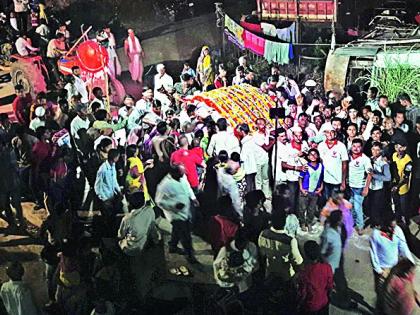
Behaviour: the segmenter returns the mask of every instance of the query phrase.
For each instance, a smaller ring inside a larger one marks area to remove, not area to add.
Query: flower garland
[[[193,97],[192,101],[204,102],[208,106],[219,112],[221,116],[225,118],[230,122],[233,127],[241,123],[246,123],[250,125],[250,127],[254,125],[256,119],[261,117],[266,119],[269,127],[273,127],[269,119],[269,109],[276,105],[269,96],[260,92],[257,88],[247,84],[242,84],[213,90],[209,92],[202,93]]]

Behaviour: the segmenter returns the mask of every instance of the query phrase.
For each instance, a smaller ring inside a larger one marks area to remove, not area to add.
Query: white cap
[[[165,67],[165,65],[163,64],[158,64],[157,66],[156,64],[156,69],[159,73],[161,69],[162,71]]]
[[[298,126],[293,126],[291,129],[291,130],[293,133],[297,133],[302,132],[302,128]]]
[[[321,127],[321,130],[319,130],[323,133],[324,132],[333,131],[335,130],[330,122],[328,122],[324,123]]]
[[[42,117],[44,116],[46,112],[44,108],[41,106],[40,106],[36,108],[35,111],[35,115],[38,117]]]
[[[307,80],[305,83],[305,86],[308,87],[315,87],[317,84],[314,80],[310,79],[311,80]]]
[[[199,108],[195,111],[196,115],[204,119],[205,118],[207,118],[211,114],[208,109],[209,108],[201,107]]]

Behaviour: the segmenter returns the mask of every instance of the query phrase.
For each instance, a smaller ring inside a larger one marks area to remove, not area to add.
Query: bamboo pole
[[[70,49],[66,54],[65,57],[67,57],[76,47],[80,42],[87,34],[92,28],[92,26],[89,26],[88,28],[79,38],[73,45]]]

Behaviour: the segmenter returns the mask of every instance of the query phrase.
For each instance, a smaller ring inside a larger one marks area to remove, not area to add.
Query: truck
[[[390,63],[397,64],[401,64],[416,69],[420,69],[420,26],[416,25],[406,24],[394,16],[382,15],[373,19],[374,23],[370,25],[370,31],[360,39],[351,42],[342,47],[330,50],[327,58],[324,75],[324,87],[325,91],[335,91],[341,94],[345,87],[351,84],[359,85],[360,89],[365,89],[370,83],[362,78],[370,77],[381,69],[385,69]]]

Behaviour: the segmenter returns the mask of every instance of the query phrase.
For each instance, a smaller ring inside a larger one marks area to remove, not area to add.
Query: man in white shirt
[[[154,117],[157,115],[152,114],[153,101],[154,103],[153,90],[150,88],[144,86],[142,98],[138,101],[136,103],[131,113],[128,117],[127,126],[128,132],[139,126],[140,121],[144,123],[139,127],[146,129],[150,126],[155,126],[159,120],[158,117]]]
[[[81,77],[81,72],[80,67],[76,66],[72,66],[72,70],[74,81],[74,85],[77,91],[81,96],[81,102],[84,103],[88,103],[89,101],[89,94],[87,88],[87,84]]]
[[[279,128],[277,132],[278,134],[277,143],[276,147],[272,154],[272,168],[273,176],[275,184],[274,187],[284,184],[287,182],[286,172],[287,171],[283,170],[282,163],[287,161],[288,156],[286,146],[288,140],[287,137],[286,130],[283,128]],[[277,156],[275,153],[277,150]]]
[[[77,116],[73,119],[70,125],[70,133],[72,137],[76,140],[80,139],[78,132],[81,128],[82,129],[88,130],[90,123],[89,119],[87,117],[87,108],[85,104],[79,103],[76,107]]]
[[[241,124],[239,127],[242,136],[241,143],[242,148],[240,154],[242,163],[242,167],[245,172],[246,181],[247,185],[247,192],[255,190],[255,179],[257,171],[257,166],[256,162],[257,158],[257,150],[255,141],[250,133],[250,127],[246,124]]]
[[[185,175],[185,169],[183,165],[175,165],[171,167],[169,174],[164,177],[157,187],[155,200],[157,205],[161,208],[165,214],[165,217],[172,223],[172,232],[171,239],[169,242],[169,253],[186,254],[188,262],[193,263],[197,263],[197,261],[193,254],[193,249],[192,245],[190,221],[192,217],[191,210],[191,203],[198,207],[198,202],[192,189]],[[184,249],[183,250],[177,246],[180,241]]]
[[[24,269],[20,262],[11,262],[7,268],[6,273],[10,280],[2,284],[0,291],[0,296],[5,307],[8,315],[35,315],[39,314],[33,301],[31,293],[29,288],[22,280],[24,273]]]
[[[166,73],[166,69],[164,65],[159,63],[156,67],[157,73],[154,78],[154,97],[162,103],[162,105],[165,104],[170,103],[170,101],[165,93],[159,92],[162,88],[166,90],[167,91],[172,88],[173,88],[174,83],[172,77]]]
[[[229,156],[234,152],[240,153],[240,149],[239,140],[231,133],[227,132],[228,124],[226,118],[221,118],[217,120],[218,132],[212,136],[209,145],[207,149],[207,155],[212,156],[218,155],[221,150],[226,150]]]
[[[291,209],[296,209],[297,204],[297,200],[299,192],[299,176],[301,171],[306,171],[308,167],[305,159],[304,158],[309,150],[309,146],[307,142],[303,138],[303,132],[301,128],[297,126],[293,126],[292,131],[293,136],[290,143],[286,144],[287,160],[282,163],[282,168],[286,170],[287,183],[291,193],[290,198],[291,203],[290,205]]]
[[[269,158],[268,153],[265,148],[267,148],[269,144],[269,132],[266,127],[266,122],[264,118],[258,118],[256,121],[257,128],[257,132],[253,135],[253,139],[257,146],[255,147],[256,153],[256,163],[257,167],[256,184],[256,189],[263,191],[266,197],[271,198],[271,190],[269,184]]]
[[[111,30],[109,26],[106,26],[103,31],[106,35],[108,39],[108,44],[107,49],[109,57],[108,67],[112,76],[114,77],[122,75],[121,74],[121,65],[118,57],[116,47],[117,49],[116,41],[115,37]],[[140,79],[142,76],[139,75]]]
[[[29,0],[13,0],[14,4],[14,11],[16,16],[17,22],[17,26],[20,32],[21,31],[26,32],[28,28],[28,16],[29,4]]]
[[[103,96],[103,92],[101,88],[99,87],[94,87],[92,91],[93,96],[94,94],[94,99],[90,102],[90,106],[91,105],[96,102],[100,105],[99,109],[107,109],[106,106],[106,101]],[[89,112],[91,112],[90,110]]]
[[[29,56],[32,52],[36,52],[40,50],[39,49],[32,46],[26,35],[22,35],[16,40],[15,45],[16,49],[19,55],[23,57]]]
[[[363,147],[363,141],[360,139],[354,139],[352,143],[349,165],[349,184],[351,192],[351,197],[350,201],[353,205],[352,209],[353,215],[355,219],[356,229],[359,234],[363,234],[364,221],[363,216],[363,200],[368,194],[372,176],[372,167],[370,159],[366,155],[362,153]]]
[[[46,52],[49,41],[50,30],[49,27],[48,27],[45,19],[40,19],[40,25],[35,29],[35,33],[36,33],[40,36],[39,47],[40,45],[41,55],[45,56],[46,54]]]
[[[337,134],[331,123],[327,122],[321,128],[326,136],[326,140],[320,143],[318,147],[319,153],[324,165],[324,189],[325,199],[331,197],[333,191],[344,191],[346,188],[348,154],[346,146],[336,138]]]

